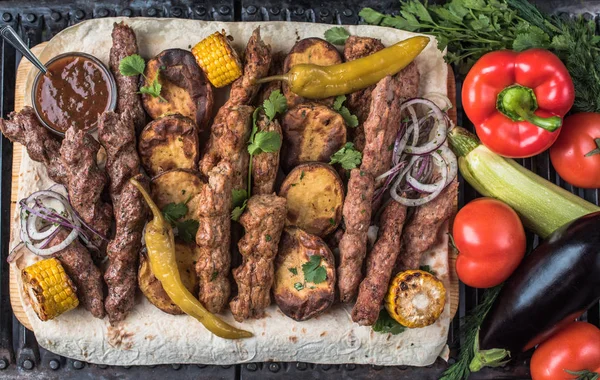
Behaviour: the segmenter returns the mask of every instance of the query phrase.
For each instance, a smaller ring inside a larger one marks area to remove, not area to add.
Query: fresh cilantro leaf
[[[423,265],[419,267],[419,270],[427,272],[435,276],[436,274],[434,270],[433,271],[429,265]]]
[[[277,114],[283,114],[287,109],[287,103],[286,99],[279,90],[271,92],[269,98],[264,101],[263,104],[264,111],[269,120],[273,120]]]
[[[344,45],[346,41],[350,34],[345,28],[341,27],[333,27],[324,32],[324,36],[327,41],[332,44],[337,45]]]
[[[356,115],[351,114],[351,113],[347,107],[343,106],[338,112],[344,119],[344,120],[348,127],[354,128],[358,126],[359,123]]]
[[[298,291],[299,291],[303,290],[305,286],[303,286],[305,285],[299,282],[298,282],[294,284],[294,288]]]
[[[175,225],[176,221],[186,215],[188,211],[188,206],[184,203],[169,203],[161,210],[165,218],[170,224]]]
[[[362,153],[356,150],[353,143],[349,142],[339,150],[331,156],[330,165],[337,164],[337,163],[341,164],[342,168],[349,170],[352,169],[357,168],[360,164],[362,160]]]
[[[215,270],[216,271],[213,271],[210,278],[210,282],[214,281],[217,277],[219,273],[219,272]]]
[[[269,234],[266,234],[265,237],[265,241],[269,242],[270,240],[271,242],[272,238]]]
[[[119,70],[122,76],[128,76],[143,75],[145,68],[145,62],[143,58],[137,54],[133,54],[122,59],[119,64]]]
[[[232,203],[234,207],[242,206],[245,201],[246,201],[248,197],[247,192],[245,189],[233,189],[232,192]]]
[[[382,22],[381,21],[387,16],[383,14],[374,10],[374,9],[366,7],[367,8],[363,8],[359,13],[359,16],[362,17],[365,22],[365,23],[370,24],[378,25]]]
[[[550,38],[544,31],[539,28],[534,26],[530,26],[525,30],[518,34],[514,40],[512,46],[513,50],[517,51],[521,51],[526,50],[532,48],[548,48],[551,43]]]
[[[336,97],[333,105],[333,109],[339,113],[343,117],[345,122],[348,126],[353,128],[358,126],[358,120],[356,116],[351,114],[348,108],[342,105],[346,99],[346,95],[341,95]]]
[[[377,320],[372,328],[374,332],[385,333],[389,333],[393,335],[397,335],[405,331],[406,327],[400,324],[395,320],[391,317],[384,307],[380,312]]]
[[[199,227],[199,223],[197,220],[189,219],[184,221],[176,223],[177,232],[177,236],[184,242],[189,243],[195,242],[195,238]]]
[[[147,86],[143,86],[139,88],[139,92],[142,94],[147,94],[152,96],[153,97],[157,97],[166,102],[166,99],[165,99],[160,95],[162,87],[162,85],[158,82],[158,78],[155,78],[151,85]]]
[[[231,213],[231,219],[237,222],[243,213],[247,205],[247,200],[248,199],[244,200],[242,205],[234,208]]]
[[[268,153],[275,152],[281,147],[281,136],[277,132],[273,131],[262,131],[255,134],[253,142],[248,146],[248,150],[251,155],[260,154],[258,153],[264,152]]]
[[[333,107],[334,110],[339,112],[343,105],[346,99],[346,96],[344,95],[340,95],[336,97],[334,102]]]
[[[302,170],[301,173],[299,180],[300,178],[300,181],[304,178],[305,174],[304,170],[303,172]]]
[[[294,275],[297,275],[298,273],[297,268],[295,267],[290,267],[288,268],[289,272],[290,272]]]
[[[324,282],[327,278],[327,272],[324,266],[321,265],[322,256],[317,255],[312,255],[308,261],[302,265],[302,269],[304,274],[304,278],[306,282],[313,282],[314,284],[318,284]]]

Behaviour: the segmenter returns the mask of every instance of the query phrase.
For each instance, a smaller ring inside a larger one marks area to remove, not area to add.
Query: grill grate
[[[431,366],[423,368],[403,367],[385,367],[362,365],[318,365],[303,363],[253,363],[235,366],[167,365],[136,367],[101,366],[64,358],[38,347],[34,334],[21,325],[12,314],[9,298],[9,275],[6,260],[9,239],[12,145],[6,138],[0,137],[0,253],[0,377],[12,379],[39,378],[59,378],[63,379],[128,378],[162,379],[174,376],[183,379],[273,379],[284,377],[292,379],[323,378],[371,379],[437,379],[447,365],[439,359]],[[226,21],[292,21],[353,24],[359,23],[358,11],[366,6],[387,11],[399,9],[397,0],[333,0],[329,1],[291,0],[192,0],[170,1],[148,0],[143,1],[108,0],[93,2],[82,0],[63,2],[56,0],[0,1],[0,27],[9,24],[32,46],[48,40],[61,30],[85,19],[116,16],[168,17]],[[16,66],[21,58],[20,54],[2,41],[0,61],[0,112],[4,118],[13,109]],[[599,204],[598,190],[582,190],[565,183],[552,168],[547,154],[520,161],[527,168],[587,200]],[[461,297],[457,316],[450,329],[451,363],[461,342],[457,341],[460,319],[477,304],[484,292],[461,285]],[[484,370],[472,376],[473,379],[529,379],[528,356],[524,355],[505,368]],[[583,0],[574,5],[569,1],[552,0],[544,1],[536,1],[543,9],[561,14],[584,13],[596,18],[600,11],[600,7],[597,2]],[[476,192],[460,178],[459,206],[477,197]],[[600,304],[585,313],[584,318],[596,325],[600,325]],[[472,128],[463,115],[459,97],[457,101],[459,124]],[[528,249],[538,245],[538,238],[528,233]],[[460,94],[461,82],[457,79],[457,89]]]

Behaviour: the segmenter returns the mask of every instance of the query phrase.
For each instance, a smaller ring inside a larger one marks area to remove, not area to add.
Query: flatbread
[[[170,363],[196,363],[222,365],[251,362],[274,361],[296,361],[316,363],[344,363],[423,366],[432,364],[445,349],[450,320],[449,302],[442,315],[433,325],[419,329],[410,329],[398,335],[374,333],[370,327],[362,327],[352,322],[350,316],[351,305],[336,305],[321,316],[305,322],[297,322],[283,315],[275,305],[268,308],[266,318],[237,324],[229,312],[222,316],[227,322],[253,332],[255,337],[243,340],[225,340],[212,335],[196,320],[187,316],[175,316],[164,313],[148,302],[141,294],[137,295],[135,307],[126,319],[116,327],[109,327],[108,318],[99,321],[81,307],[48,322],[41,322],[25,299],[21,289],[21,297],[39,343],[44,348],[60,355],[92,363],[114,365],[152,365]],[[105,18],[86,21],[62,31],[49,42],[39,58],[44,62],[58,54],[71,51],[80,51],[92,54],[107,63],[111,43],[112,24],[123,20],[136,31],[141,56],[149,58],[168,48],[188,49],[203,38],[216,31],[224,30],[233,37],[236,48],[242,52],[253,30],[260,25],[262,38],[273,47],[273,51],[288,51],[299,38],[322,37],[330,25],[307,23],[275,22],[229,23],[173,19],[127,18]],[[447,94],[447,67],[433,37],[431,42],[416,60],[421,76],[419,95],[432,92]],[[53,184],[42,165],[31,160],[24,151],[19,182],[19,200],[37,190],[48,188]],[[449,289],[448,245],[445,225],[440,232],[439,244],[425,256],[423,264],[429,264]],[[380,38],[386,46],[416,34],[393,29],[371,26],[345,26],[351,34]],[[18,212],[11,224],[11,248],[19,242]],[[14,264],[21,268],[38,258],[27,252]],[[29,95],[35,74],[32,69],[27,80],[26,104],[32,103]]]

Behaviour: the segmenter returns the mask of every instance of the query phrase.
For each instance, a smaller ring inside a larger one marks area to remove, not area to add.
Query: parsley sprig
[[[194,242],[197,231],[199,227],[199,221],[191,219],[180,221],[188,212],[188,208],[187,204],[191,198],[191,196],[185,203],[181,202],[177,203],[170,203],[164,206],[162,210],[163,215],[166,221],[174,227],[176,234],[176,236],[186,243]]]
[[[119,70],[122,76],[131,76],[142,75],[147,81],[147,78],[144,73],[146,64],[143,58],[137,54],[133,54],[122,59],[119,64]],[[165,102],[167,101],[160,94],[162,86],[158,81],[158,77],[160,73],[160,68],[159,68],[156,76],[152,83],[147,86],[143,86],[139,88],[139,93],[151,95],[152,97],[156,97]]]
[[[389,333],[393,335],[397,335],[405,331],[406,327],[402,325],[392,318],[389,314],[385,308],[382,308],[380,312],[377,320],[372,327],[373,331],[380,333]]]
[[[594,20],[587,21],[582,16],[571,19],[564,19],[542,13],[527,0],[452,0],[443,5],[437,5],[415,0],[402,0],[399,14],[394,16],[381,13],[369,8],[364,8],[359,14],[366,23],[392,27],[434,35],[441,50],[447,47],[446,61],[457,66],[460,72],[464,74],[482,55],[493,50],[508,49],[522,51],[531,48],[541,48],[548,49],[559,56],[566,66],[571,75],[575,88],[576,96],[574,110],[580,112],[600,112],[600,37],[596,33],[596,25]]]
[[[333,109],[340,114],[343,118],[345,122],[349,127],[353,128],[357,127],[359,123],[357,117],[351,113],[347,107],[343,105],[346,99],[346,95],[341,95],[336,97],[333,105]]]
[[[345,145],[330,157],[330,164],[341,164],[342,168],[348,170],[356,168],[361,164],[362,159],[362,155],[360,151],[356,150],[353,143],[347,142]]]
[[[333,27],[324,32],[325,40],[334,45],[344,45],[346,41],[350,34],[344,27]]]
[[[239,219],[246,207],[247,202],[251,195],[252,173],[252,166],[253,156],[264,152],[269,153],[275,152],[279,150],[282,144],[281,137],[276,131],[258,131],[257,121],[261,112],[268,118],[268,122],[272,122],[277,115],[286,112],[287,108],[286,98],[277,90],[271,93],[268,99],[264,101],[262,106],[256,108],[253,114],[252,129],[248,144],[248,151],[250,155],[249,162],[247,190],[243,189],[239,189],[233,190],[233,204],[234,208],[231,214],[231,219],[235,221]]]

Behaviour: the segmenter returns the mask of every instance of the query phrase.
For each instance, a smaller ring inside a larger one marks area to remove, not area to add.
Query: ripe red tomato
[[[575,372],[586,371],[600,373],[600,329],[593,325],[585,322],[574,322],[559,331],[547,340],[540,344],[533,354],[530,365],[531,376],[533,380],[549,380],[576,379],[577,376],[572,375],[564,370]]]
[[[486,288],[495,286],[506,280],[518,266],[524,256],[526,248],[526,240],[524,228],[519,217],[511,207],[500,201],[489,198],[479,198],[469,203],[458,212],[454,221],[453,230],[454,241],[459,252],[456,263],[456,270],[459,278],[467,285],[479,288]]]
[[[600,188],[600,154],[599,146],[595,139],[600,139],[600,113],[578,113],[565,118],[561,132],[557,140],[550,149],[550,157],[553,165],[559,175],[569,183],[575,186],[583,188]],[[585,156],[592,151],[599,152],[590,156]]]

